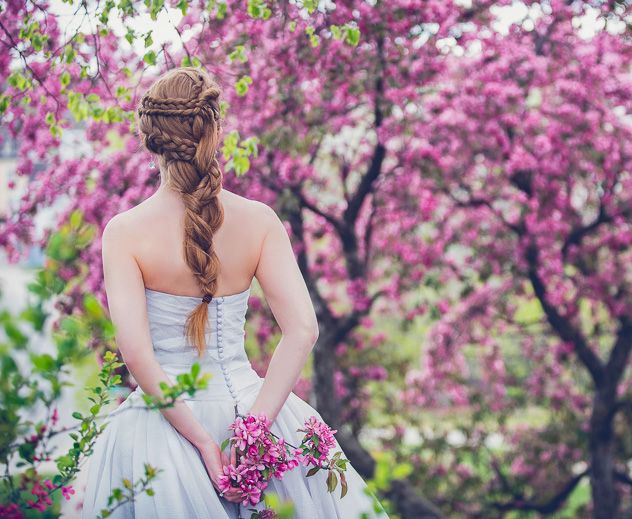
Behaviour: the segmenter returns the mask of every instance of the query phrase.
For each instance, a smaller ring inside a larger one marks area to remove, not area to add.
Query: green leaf
[[[71,214],[70,213],[69,222],[72,228],[78,229],[80,226],[83,220],[82,213],[80,210],[73,210]]]
[[[135,33],[133,29],[132,28],[128,28],[126,33],[125,35],[125,39],[130,43],[128,44],[132,45],[135,39]]]
[[[8,83],[12,86],[20,90],[24,90],[27,86],[28,82],[25,76],[19,72],[16,71],[9,75],[8,79]]]
[[[412,473],[413,469],[412,464],[408,463],[399,463],[392,469],[391,476],[392,479],[403,479]]]
[[[310,15],[315,11],[318,5],[318,0],[303,0],[303,6],[307,11]]]
[[[176,6],[178,8],[181,10],[183,16],[186,16],[188,7],[188,0],[179,0]]]
[[[360,36],[360,31],[358,27],[355,27],[347,25],[345,26],[346,32],[346,36],[345,41],[353,46],[357,46],[359,44]]]
[[[336,466],[339,467],[344,470],[346,469],[346,463],[349,461],[345,459],[339,459],[341,460],[337,460],[335,463]]]
[[[104,355],[104,359],[106,362],[110,362],[116,359],[117,358],[115,353],[111,351],[106,351]]]
[[[247,13],[253,18],[260,18],[265,20],[269,18],[272,13],[265,0],[248,0]]]
[[[329,492],[333,492],[335,489],[337,485],[338,480],[336,474],[333,470],[330,470],[327,479],[327,487]]]
[[[244,96],[248,92],[249,86],[253,81],[251,77],[247,75],[243,75],[235,84],[235,90],[239,96]]]
[[[155,65],[156,63],[156,54],[153,50],[149,50],[143,57],[143,60],[150,65]]]
[[[73,462],[72,458],[68,455],[64,455],[59,457],[56,461],[58,468],[63,470],[64,469],[72,466]]]
[[[343,498],[347,493],[348,489],[348,485],[347,483],[345,474],[342,472],[340,472],[341,489],[341,493],[340,497]]]
[[[34,366],[41,371],[49,371],[53,370],[56,364],[55,359],[51,355],[47,354],[43,354],[41,355],[37,355],[32,358]]]
[[[29,462],[32,461],[35,450],[35,443],[24,443],[19,446],[18,451],[21,458]]]
[[[102,307],[93,294],[87,293],[84,296],[83,304],[84,302],[84,308],[88,316],[94,319],[99,319],[103,317],[103,311]]]
[[[150,16],[153,21],[157,21],[157,14],[163,9],[164,5],[164,0],[151,0],[145,4],[150,7]]]
[[[245,45],[237,45],[228,55],[230,62],[238,61],[242,63],[247,62],[248,58],[245,49]]]
[[[62,86],[62,87],[66,87],[70,82],[71,78],[70,73],[66,70],[64,70],[60,77],[60,82]]]
[[[7,95],[3,94],[1,95],[0,96],[0,113],[4,113],[7,109],[9,107],[10,101],[11,98]]]

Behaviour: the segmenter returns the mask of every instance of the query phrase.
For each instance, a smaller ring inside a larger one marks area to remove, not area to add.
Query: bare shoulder
[[[242,223],[251,229],[255,229],[263,236],[271,229],[282,227],[284,228],[282,221],[274,209],[266,203],[257,200],[249,199],[230,192],[230,202],[237,211],[234,212],[239,215],[239,219],[243,219]]]
[[[132,231],[134,222],[136,218],[132,209],[117,214],[108,221],[103,230],[102,237],[102,245],[104,249],[109,246],[113,246],[119,248],[131,244],[133,237]]]
[[[270,206],[262,202],[258,201],[252,200],[253,210],[258,218],[261,218],[265,225],[271,225],[280,222],[280,218],[274,209]]]
[[[155,223],[159,221],[159,216],[169,213],[171,209],[151,196],[136,205],[118,213],[111,218],[107,223],[103,231],[103,239],[114,240],[118,241],[125,240],[136,240],[140,237],[145,237]]]
[[[257,201],[253,201],[256,207],[252,210],[256,213],[256,219],[259,223],[260,227],[261,237],[265,240],[267,236],[273,235],[277,237],[287,238],[287,231],[281,219],[274,209],[265,203]]]

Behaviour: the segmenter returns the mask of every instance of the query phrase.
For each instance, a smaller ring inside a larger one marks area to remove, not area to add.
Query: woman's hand
[[[218,483],[219,478],[223,473],[223,465],[235,464],[236,458],[234,447],[231,445],[230,459],[221,451],[219,445],[215,442],[210,440],[196,447],[200,453],[207,472],[212,482],[213,486],[220,495],[221,493]],[[243,500],[243,492],[237,488],[231,488],[223,494],[224,498],[231,502],[238,503]]]

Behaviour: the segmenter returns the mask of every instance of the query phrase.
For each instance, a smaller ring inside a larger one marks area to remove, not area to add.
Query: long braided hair
[[[185,207],[183,251],[185,260],[198,280],[204,295],[200,302],[188,316],[185,325],[185,334],[198,351],[199,357],[204,353],[206,331],[208,320],[208,304],[216,292],[220,263],[213,246],[213,235],[223,222],[224,212],[218,197],[222,183],[222,175],[216,155],[218,147],[221,127],[220,112],[218,99],[221,93],[220,87],[203,68],[192,67],[179,67],[168,71],[156,80],[141,99],[137,110],[139,136],[144,146],[151,152],[157,154],[161,171],[165,174],[166,182],[177,192],[181,194]]]

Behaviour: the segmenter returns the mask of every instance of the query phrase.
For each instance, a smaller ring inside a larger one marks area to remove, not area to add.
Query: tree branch
[[[5,43],[6,47],[13,49],[17,51],[24,64],[25,68],[30,72],[32,76],[41,86],[48,95],[54,100],[56,104],[58,109],[63,108],[57,97],[49,90],[44,82],[33,69],[30,65],[27,60],[27,56],[18,48],[18,45],[12,35],[0,20],[0,27],[10,41],[10,45]]]
[[[580,245],[584,237],[586,236],[599,227],[602,223],[608,223],[613,220],[606,212],[604,206],[600,205],[598,217],[596,217],[594,221],[587,225],[582,227],[576,228],[569,234],[562,247],[562,252],[563,256],[566,256],[569,247],[573,245]]]
[[[615,471],[615,478],[619,481],[630,486],[632,486],[632,478],[626,473],[618,471]]]
[[[609,380],[618,382],[627,366],[630,354],[632,350],[632,321],[626,316],[620,318],[620,326],[617,332],[617,337],[606,366],[606,371]]]
[[[527,250],[528,276],[535,294],[543,309],[548,321],[557,334],[565,341],[572,342],[579,358],[588,370],[596,386],[599,387],[604,383],[606,376],[605,368],[602,362],[590,347],[581,332],[573,326],[569,319],[561,315],[555,307],[548,302],[546,288],[537,271],[538,261],[538,253],[536,247],[532,243]]]
[[[320,216],[330,223],[336,229],[338,233],[342,232],[342,223],[334,215],[327,213],[308,200],[307,199],[304,194],[301,190],[299,186],[292,186],[290,189],[293,195],[294,195],[301,206]]]
[[[350,197],[349,202],[343,216],[343,218],[348,227],[352,228],[354,224],[366,197],[370,192],[373,184],[379,176],[381,172],[381,168],[386,152],[384,145],[379,140],[375,147],[369,168],[362,178],[354,194]],[[383,46],[384,42],[382,37],[377,39],[378,65],[377,77],[375,81],[376,99],[374,112],[375,127],[377,131],[382,124],[383,118],[382,101],[384,88],[383,81],[383,76],[385,65]]]
[[[559,492],[548,500],[542,503],[537,503],[525,500],[519,494],[510,501],[502,503],[497,502],[491,504],[495,508],[504,511],[518,510],[529,511],[535,511],[544,514],[552,513],[560,509],[570,495],[579,483],[588,473],[587,469],[571,479]]]
[[[378,143],[375,147],[369,168],[361,180],[355,192],[351,197],[343,215],[343,219],[348,226],[353,226],[363,203],[366,197],[370,192],[373,184],[380,174],[382,163],[386,154],[386,150],[382,143]]]
[[[614,409],[614,413],[620,412],[620,411],[628,409],[628,410],[632,411],[632,399],[628,399],[626,400],[621,400],[616,403]]]

